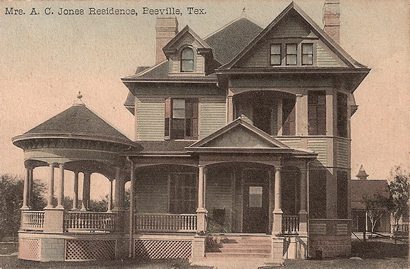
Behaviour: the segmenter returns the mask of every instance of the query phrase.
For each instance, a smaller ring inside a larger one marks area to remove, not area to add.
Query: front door
[[[243,172],[244,181],[243,198],[243,232],[250,233],[268,233],[268,225],[269,221],[268,208],[269,207],[268,202],[269,197],[268,192],[268,175],[267,171],[256,169],[250,169]]]

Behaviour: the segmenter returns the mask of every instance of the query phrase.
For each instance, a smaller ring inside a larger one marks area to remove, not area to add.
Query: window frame
[[[314,43],[301,43],[301,65],[314,65]],[[311,55],[311,63],[305,63],[304,60],[304,56],[308,56]],[[305,46],[309,46],[307,45],[311,46],[311,53],[305,53],[304,48]]]
[[[282,64],[282,43],[273,43],[271,44],[270,45],[270,65],[273,66],[281,66]],[[272,63],[272,56],[279,56],[279,63]],[[272,53],[272,50],[273,46],[278,46],[279,48],[279,53]]]
[[[191,47],[185,47],[181,49],[180,58],[180,72],[183,73],[191,73],[195,71],[195,56],[194,49]],[[192,65],[192,70],[185,70],[184,67],[184,63],[190,61]],[[190,58],[185,59],[184,56],[184,52],[186,51],[191,51],[192,53],[192,59]]]
[[[172,98],[170,97],[165,99],[164,132],[164,136],[165,140],[194,140],[198,139],[198,106],[199,102],[198,98]],[[184,117],[175,117],[175,109],[174,102],[177,100],[183,100],[184,102],[183,110]],[[182,123],[183,127],[178,133],[176,129],[175,130],[176,122]],[[189,126],[189,130],[187,129]]]
[[[347,138],[349,137],[348,124],[348,117],[349,119],[348,110],[348,98],[347,94],[339,92],[337,94],[337,101],[336,99],[337,107],[337,118],[336,116],[337,124],[337,136]]]
[[[286,43],[285,46],[285,62],[286,66],[297,66],[298,64],[298,43]],[[295,46],[296,52],[291,54],[289,53],[288,52],[288,47],[291,46]],[[288,56],[295,56],[295,61],[294,65],[292,62],[292,64],[288,62]]]
[[[326,135],[326,104],[327,106],[326,99],[326,91],[308,91],[308,135]],[[320,98],[324,101],[322,105],[320,102]],[[324,117],[320,117],[321,114]]]

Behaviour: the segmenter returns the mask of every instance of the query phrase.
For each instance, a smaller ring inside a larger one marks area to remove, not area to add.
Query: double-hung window
[[[282,63],[282,58],[281,53],[282,49],[281,48],[281,44],[271,44],[270,55],[270,64],[273,65],[281,65]]]
[[[294,44],[286,44],[286,65],[297,65],[297,45],[296,43]]]
[[[181,52],[181,72],[193,72],[194,70],[194,52],[192,48],[188,47],[186,48],[184,48]]]
[[[166,139],[198,139],[198,100],[194,98],[188,98],[184,99],[180,98],[167,98],[165,102],[165,127],[164,134]]]
[[[302,46],[302,65],[313,65],[313,44],[311,43],[303,43]]]
[[[325,135],[326,133],[326,91],[309,91],[308,94],[308,131],[309,135]]]

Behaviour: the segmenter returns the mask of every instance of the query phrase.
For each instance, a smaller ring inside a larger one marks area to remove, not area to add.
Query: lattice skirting
[[[192,242],[188,240],[134,240],[135,248],[135,257],[141,259],[187,259],[191,257],[192,247]]]
[[[66,240],[65,253],[65,260],[70,261],[75,261],[98,260],[106,260],[115,259],[115,254],[116,240]]]
[[[41,244],[39,239],[24,239],[20,238],[19,241],[19,258],[21,259],[38,261],[40,260],[41,252]]]

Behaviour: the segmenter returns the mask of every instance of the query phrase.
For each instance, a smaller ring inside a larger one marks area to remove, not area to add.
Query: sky
[[[51,7],[56,13],[60,7],[73,8],[105,7],[134,8],[141,13],[142,7],[163,8],[169,7],[180,8],[183,13],[178,19],[180,30],[187,24],[203,38],[240,16],[244,7],[247,17],[264,28],[289,4],[289,0],[253,1],[188,1],[99,1],[65,1],[29,2],[0,1],[0,173],[24,174],[23,151],[11,144],[11,138],[25,132],[71,106],[75,100],[78,91],[82,92],[85,104],[133,140],[134,124],[133,117],[123,106],[128,91],[119,78],[135,73],[137,66],[154,65],[155,17],[151,15],[125,16],[67,16],[47,15],[28,16],[32,8],[41,13],[47,7]],[[357,173],[359,166],[363,164],[370,178],[381,179],[389,178],[390,169],[396,165],[400,165],[409,170],[410,158],[410,117],[409,110],[410,100],[409,81],[410,21],[409,2],[404,0],[374,0],[370,1],[341,0],[341,45],[353,58],[373,69],[354,94],[359,108],[352,119],[352,177]],[[297,4],[322,27],[322,9],[324,0],[297,0]],[[5,15],[5,7],[23,8],[26,15]],[[190,6],[203,8],[207,14],[197,15],[188,15],[185,8]],[[35,170],[35,178],[46,178],[48,174],[46,168]],[[101,192],[91,193],[92,197],[97,198],[107,191],[108,185],[107,181]],[[92,181],[92,187],[101,186],[99,177]]]

